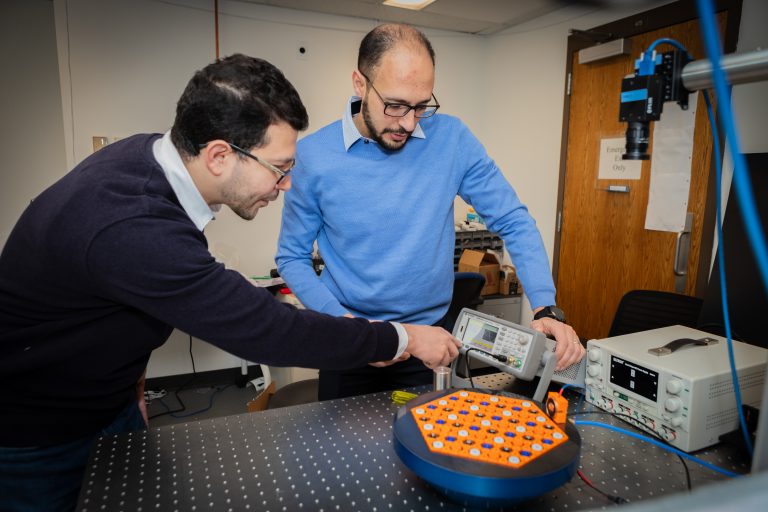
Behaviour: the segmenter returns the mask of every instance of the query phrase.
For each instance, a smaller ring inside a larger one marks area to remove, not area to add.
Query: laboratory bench
[[[358,511],[411,510],[469,510],[444,496],[408,469],[395,454],[392,439],[393,420],[398,407],[387,392],[190,422],[100,438],[92,450],[79,498],[78,511],[235,511],[248,510],[271,511],[326,510]],[[596,488],[632,503],[687,491],[686,471],[677,455],[621,433],[580,425],[581,447],[580,468]],[[588,486],[576,475],[568,483],[539,497],[504,509],[553,511],[610,508],[616,504]],[[695,453],[696,457],[735,473],[748,473],[749,467],[744,456],[737,449],[721,444]],[[566,389],[570,414],[577,418],[598,421],[634,431],[632,427],[585,402],[579,394]],[[690,479],[693,490],[728,478],[689,460]],[[491,375],[474,379],[477,388],[500,389],[508,384],[507,376]],[[418,394],[432,391],[428,386],[411,389]]]

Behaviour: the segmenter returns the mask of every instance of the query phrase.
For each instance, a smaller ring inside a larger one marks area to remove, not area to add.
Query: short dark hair
[[[379,25],[368,33],[361,42],[359,50],[357,68],[372,80],[376,68],[379,64],[384,54],[399,43],[408,43],[422,46],[428,52],[434,67],[435,61],[435,53],[429,40],[422,32],[410,25],[397,23]]]
[[[218,60],[195,73],[187,85],[177,105],[176,116],[171,132],[172,141],[184,159],[189,159],[199,154],[199,146],[211,140],[221,139],[243,148],[259,147],[266,143],[266,132],[270,125],[282,120],[298,131],[306,129],[308,125],[308,114],[296,90],[279,69],[265,60],[240,54],[235,54]]]

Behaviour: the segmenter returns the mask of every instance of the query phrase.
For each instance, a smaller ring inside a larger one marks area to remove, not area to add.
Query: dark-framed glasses
[[[399,103],[393,103],[385,101],[370,79],[364,73],[360,72],[361,74],[370,84],[372,88],[384,105],[384,114],[393,117],[405,117],[413,109],[415,118],[427,118],[433,116],[441,106],[433,93],[431,96],[435,103],[431,104],[411,105]]]
[[[277,178],[276,184],[280,184],[290,173],[295,165],[295,159],[291,160],[287,166],[287,169],[282,169],[251,153],[243,149],[232,143],[227,143],[232,150],[241,154],[254,160],[264,167],[276,174]],[[207,146],[207,143],[198,145],[199,149]]]

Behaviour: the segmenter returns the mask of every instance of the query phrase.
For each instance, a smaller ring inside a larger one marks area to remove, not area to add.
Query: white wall
[[[2,117],[0,136],[5,151],[0,169],[0,249],[4,245],[16,221],[28,203],[48,186],[65,174],[67,169],[64,151],[64,133],[60,98],[56,38],[53,29],[53,9],[50,0],[5,0],[0,6],[0,67],[2,74],[0,81],[0,110]]]

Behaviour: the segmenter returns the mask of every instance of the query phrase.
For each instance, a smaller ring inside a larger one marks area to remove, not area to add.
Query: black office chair
[[[703,301],[698,298],[665,291],[641,290],[631,290],[624,295],[618,305],[609,333],[610,337],[675,325],[681,325],[696,328]]]
[[[452,299],[447,313],[444,328],[450,332],[453,328],[458,316],[463,308],[477,309],[475,308],[484,302],[480,294],[485,284],[485,278],[482,274],[473,272],[456,272],[454,275],[454,282]]]

